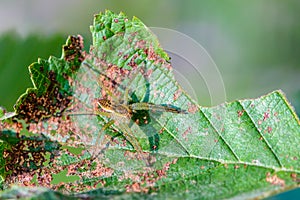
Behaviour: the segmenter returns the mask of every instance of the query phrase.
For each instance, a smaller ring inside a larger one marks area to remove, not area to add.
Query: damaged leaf
[[[83,43],[81,37],[69,37],[61,59],[50,57],[49,61],[41,60],[29,67],[34,87],[21,96],[16,105],[16,116],[2,121],[0,125],[1,151],[3,155],[1,173],[4,188],[16,183],[22,186],[42,186],[73,197],[108,198],[122,199],[143,198],[169,199],[176,198],[193,199],[198,198],[211,199],[253,197],[261,198],[267,195],[299,186],[300,166],[298,145],[300,141],[300,129],[299,120],[286,99],[282,91],[275,91],[258,99],[240,100],[208,108],[199,106],[178,84],[175,80],[169,58],[159,45],[158,40],[140,20],[134,17],[131,21],[124,13],[117,14],[108,11],[95,15],[92,28],[93,42],[90,52],[85,54],[81,52]],[[110,110],[99,107],[99,102],[103,98],[118,105]],[[128,116],[121,118],[114,118],[113,114],[120,114],[116,108],[121,105],[130,111]],[[155,106],[166,110],[153,109]],[[179,112],[167,112],[173,109]],[[111,122],[111,118],[120,119]],[[8,193],[3,191],[2,197]]]

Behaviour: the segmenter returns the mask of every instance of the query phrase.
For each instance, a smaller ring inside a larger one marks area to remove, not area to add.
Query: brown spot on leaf
[[[135,45],[135,49],[144,49],[146,46],[146,41],[144,40],[141,40],[137,41]]]
[[[70,40],[69,44],[68,44],[63,47],[64,53],[64,59],[69,62],[73,63],[74,62],[80,62],[80,63],[84,60],[84,56],[82,50],[84,46],[83,45],[83,40],[82,36],[78,35],[76,36],[70,36]]]
[[[238,117],[240,117],[244,114],[244,110],[239,110],[238,112],[237,110]]]
[[[140,183],[134,182],[136,183],[131,184],[133,185],[128,185],[124,188],[126,188],[126,192],[149,192],[147,191],[149,190],[145,189],[142,190]]]
[[[37,96],[37,94],[33,92],[27,95],[27,97],[17,108],[18,117],[19,119],[23,119],[27,122],[37,122],[43,119],[62,112],[70,105],[72,97],[63,97],[63,95],[62,94],[58,92],[58,88],[53,88],[52,90],[48,91],[43,95],[39,96]]]
[[[182,90],[178,90],[174,93],[173,98],[173,100],[176,101],[178,99],[182,92],[180,91]]]
[[[276,174],[272,175],[269,171],[266,175],[266,181],[272,184],[273,185],[278,185],[282,187],[286,186],[285,185],[285,181],[277,176]]]
[[[6,178],[7,183],[12,183],[9,181],[18,179],[18,177],[26,175],[26,173],[30,173],[32,172],[36,173],[40,173],[45,166],[45,164],[51,163],[56,155],[59,148],[59,144],[45,139],[45,138],[37,136],[32,138],[19,138],[18,142],[9,146],[11,147],[4,150],[3,157],[5,160],[5,170],[10,173]],[[50,157],[47,161],[46,157],[46,153],[50,154]]]
[[[194,114],[198,111],[198,109],[197,105],[193,104],[190,104],[189,102],[188,108],[188,112]]]
[[[159,131],[159,134],[162,134],[164,132],[165,128],[164,126],[163,129],[162,127]],[[176,131],[178,131],[178,128],[176,128]]]
[[[234,165],[234,169],[239,169],[241,167],[238,165]]]
[[[147,70],[147,72],[145,74],[146,77],[148,78],[152,75],[153,71],[154,70],[151,69]]]
[[[293,159],[294,160],[298,160],[298,157],[294,156]]]
[[[269,112],[265,112],[264,114],[263,121],[265,121],[270,117],[270,113]]]
[[[272,132],[272,127],[268,126],[267,128],[267,132],[270,133]]]
[[[161,179],[167,176],[167,172],[169,169],[171,164],[176,164],[176,163],[178,159],[174,159],[174,160],[165,164],[162,169],[158,169],[154,171],[153,172],[150,168],[148,172],[145,168],[145,172],[140,172],[136,174],[132,174],[128,171],[123,178],[122,176],[122,179],[128,179],[132,180],[132,184],[129,184],[125,186],[126,190],[126,192],[140,192],[147,193],[151,188],[151,190],[155,190],[155,183]]]
[[[291,177],[293,181],[299,184],[300,182],[300,177],[299,179],[297,173],[291,173],[290,177]]]
[[[192,128],[191,127],[187,127],[189,128],[183,133],[182,137],[187,141],[188,140],[187,137],[188,134],[192,133]]]

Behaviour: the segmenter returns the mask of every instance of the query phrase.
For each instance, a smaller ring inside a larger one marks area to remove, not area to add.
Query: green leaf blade
[[[288,104],[284,95],[281,91],[276,91],[264,97],[264,98],[253,101],[251,103],[247,100],[241,101],[247,111],[252,117],[253,122],[255,122],[256,128],[260,133],[261,137],[265,142],[268,147],[275,157],[279,166],[287,169],[299,171],[299,161],[300,153],[298,149],[295,145],[300,142],[300,131],[299,120],[295,114],[295,112],[291,109],[291,105]]]
[[[57,116],[50,112],[50,119],[22,125],[22,131],[45,135],[56,142],[64,143],[62,148],[49,142],[42,147],[48,151],[54,150],[47,160],[48,165],[41,169],[38,174],[29,181],[31,185],[37,185],[37,179],[46,187],[71,192],[75,197],[79,191],[83,195],[96,194],[101,197],[128,198],[154,198],[158,199],[179,198],[193,199],[197,198],[210,199],[261,197],[270,193],[299,186],[300,167],[298,146],[300,138],[299,120],[281,91],[276,91],[257,99],[239,100],[209,108],[200,106],[179,86],[174,77],[168,56],[159,45],[158,40],[138,18],[128,19],[123,13],[117,14],[110,11],[95,16],[94,23],[91,29],[93,37],[93,46],[84,61],[77,49],[69,41],[61,59],[51,57],[48,61],[40,60],[29,68],[35,86],[18,102],[34,101],[27,96],[31,94],[45,95],[50,90],[44,85],[56,83],[60,93],[70,94],[74,98],[69,107],[84,114],[76,116],[66,112],[64,116]],[[97,113],[97,101],[101,98],[108,98],[98,78],[104,83],[121,103],[124,98],[126,88],[130,88],[128,104],[141,102],[162,105],[171,105],[187,111],[187,115],[163,112],[149,112],[144,124],[133,123],[146,118],[137,118],[125,125],[122,120],[103,130],[110,117]],[[124,136],[127,130],[132,131],[142,149],[140,153]],[[1,134],[7,131],[9,124],[1,124]],[[94,147],[98,150],[97,158],[90,152]],[[97,137],[101,137],[102,146],[95,144]],[[16,137],[23,137],[20,131],[15,128]],[[49,78],[49,71],[53,71],[56,77]],[[40,181],[44,177],[51,177],[44,182]],[[136,70],[140,73],[135,76],[131,75]],[[31,177],[24,171],[25,178]],[[23,178],[13,177],[22,182]],[[71,80],[65,79],[66,74]],[[42,71],[40,66],[46,66]],[[31,154],[34,148],[29,148]]]

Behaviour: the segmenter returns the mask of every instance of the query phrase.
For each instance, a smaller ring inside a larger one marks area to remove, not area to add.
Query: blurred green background
[[[27,68],[31,63],[36,61],[39,57],[47,59],[51,55],[61,57],[61,47],[69,34],[82,34],[85,39],[85,45],[87,49],[91,41],[89,27],[92,23],[93,14],[109,9],[116,12],[124,11],[129,17],[137,16],[148,26],[174,29],[192,37],[208,51],[220,71],[225,85],[227,101],[244,98],[255,98],[280,88],[286,93],[289,100],[300,114],[300,31],[300,1],[296,0],[259,0],[245,1],[233,0],[219,1],[213,0],[209,1],[195,0],[184,1],[174,0],[128,0],[124,1],[116,0],[88,0],[84,1],[76,0],[54,0],[50,1],[40,0],[28,0],[24,1],[12,0],[0,0],[0,104],[10,110],[17,99],[31,84]],[[204,99],[202,105],[208,104],[205,97],[200,95],[199,99]]]

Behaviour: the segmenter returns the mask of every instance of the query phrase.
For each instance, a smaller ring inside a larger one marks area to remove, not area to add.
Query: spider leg
[[[135,150],[139,153],[143,152],[142,151],[142,149],[140,145],[129,126],[126,124],[122,123],[117,126],[120,127],[121,130],[123,134],[123,135],[127,141],[129,141]]]
[[[127,84],[126,84],[127,86],[124,92],[124,100],[123,104],[126,104],[127,106],[128,102],[129,92],[130,86],[138,74],[138,71],[135,71]]]
[[[132,132],[131,128],[125,123],[122,122],[118,124],[118,127],[122,133],[122,134],[125,138],[133,147],[138,153],[142,152],[142,149],[133,133]],[[95,147],[97,150],[99,146],[102,146],[101,141],[103,141],[104,133],[105,130],[115,123],[115,120],[111,120],[109,121],[103,125],[98,135],[97,136],[95,143]],[[102,115],[109,117],[111,117],[111,113],[97,111],[96,114]],[[93,155],[95,155],[94,153]]]
[[[135,155],[138,160],[143,160],[145,163],[147,167],[148,167],[152,166],[153,162],[152,156],[143,151],[142,146],[141,148],[140,144],[134,135],[130,127],[126,124],[119,124],[120,129],[122,129],[123,136],[125,137],[127,141],[129,141],[135,150],[137,154],[135,154]]]
[[[96,115],[104,116],[110,118],[111,117],[111,113],[107,112],[98,111],[98,110],[93,113]]]
[[[109,90],[106,88],[102,82],[99,77],[94,76],[95,80],[97,80],[97,84],[98,84],[100,88],[104,89],[107,94],[116,102],[118,102],[118,98]],[[109,78],[106,75],[97,70],[92,67],[90,63],[84,62],[83,64],[93,71],[99,74],[99,76],[103,76],[107,78]]]
[[[139,144],[139,143],[135,137],[134,136],[130,128],[125,124],[119,124],[118,126],[122,132],[122,134],[125,138],[133,147],[139,154],[140,155],[142,155],[142,149]],[[110,120],[112,121],[107,122],[101,129],[97,137],[95,147],[93,148],[97,149],[92,153],[92,160],[96,159],[99,155],[100,154],[108,147],[109,143],[109,141],[105,146],[107,147],[105,147],[98,152],[97,151],[98,147],[102,146],[101,141],[103,141],[104,131],[108,128],[113,124],[115,123],[115,120]]]
[[[142,149],[138,141],[132,132],[131,128],[126,124],[126,123],[123,122],[119,123],[117,127],[119,128],[125,138],[133,147],[137,152],[142,152]],[[126,105],[128,104],[128,97],[130,86],[138,74],[138,71],[134,71],[131,77],[127,83],[124,91],[124,100],[123,104]],[[113,101],[118,102],[119,102],[118,97],[115,96],[103,83],[100,79],[99,77],[95,77],[100,88],[104,89],[107,95],[111,97]],[[104,131],[116,121],[112,120],[111,120],[102,127],[99,134],[96,139],[96,149],[99,143],[100,146],[99,142],[102,141]],[[90,69],[96,72],[98,72],[99,76],[103,76],[108,79],[104,74],[100,72],[99,74],[98,70],[94,69],[90,63],[84,62],[86,63],[82,63],[85,65]],[[97,110],[94,114],[104,116],[111,117],[112,113],[102,112]]]
[[[100,78],[97,78],[97,82],[100,87],[100,88],[104,89],[107,94],[114,100],[112,101],[118,102],[118,98],[109,90],[106,88],[102,82],[101,80],[100,82]]]
[[[98,153],[94,153],[97,151],[98,147],[101,147],[102,145],[103,138],[105,134],[104,135],[104,131],[108,128],[113,124],[114,124],[115,121],[113,120],[111,120],[109,121],[103,125],[100,131],[97,136],[94,147],[95,148],[95,152],[94,150],[92,154],[92,159],[95,159],[102,151],[103,153],[103,149],[101,149]]]
[[[130,109],[135,110],[149,110],[159,112],[168,112],[180,114],[187,114],[187,111],[180,109],[180,108],[163,105],[159,105],[145,102],[137,102],[139,103],[134,103],[130,105]]]

